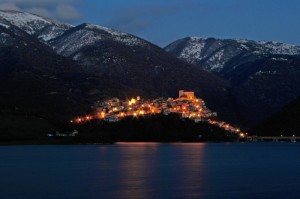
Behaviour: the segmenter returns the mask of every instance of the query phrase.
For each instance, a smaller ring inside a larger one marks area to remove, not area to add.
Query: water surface
[[[121,143],[113,145],[84,145],[62,146],[0,146],[0,199],[31,198],[36,199],[51,198],[147,198],[257,198],[300,198],[300,143],[225,143],[169,144],[147,143]]]

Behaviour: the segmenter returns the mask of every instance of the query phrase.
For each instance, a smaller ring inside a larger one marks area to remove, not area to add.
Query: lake
[[[300,198],[300,143],[274,143],[261,142],[257,143],[181,143],[168,144],[150,143],[119,143],[112,145],[57,145],[0,146],[0,199],[9,199],[28,198],[32,199],[81,198],[96,199],[123,198],[188,198],[235,198],[239,199],[250,198]]]

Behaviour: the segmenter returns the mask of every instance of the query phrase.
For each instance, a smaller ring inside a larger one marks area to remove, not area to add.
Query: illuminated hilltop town
[[[161,114],[167,115],[171,113],[175,113],[181,115],[182,118],[190,118],[196,122],[205,121],[211,124],[216,125],[226,130],[240,134],[240,136],[245,136],[243,132],[242,134],[239,129],[232,126],[222,121],[215,120],[217,113],[210,110],[206,107],[205,102],[201,99],[195,96],[194,92],[181,90],[180,89],[178,99],[168,98],[169,99],[160,98],[152,100],[145,100],[140,98],[139,96],[125,101],[120,100],[117,98],[113,98],[108,100],[95,103],[94,110],[93,114],[82,117],[75,118],[75,119],[70,121],[73,123],[83,123],[94,119],[98,119],[103,120],[109,122],[117,122],[126,117],[146,117],[155,114]]]

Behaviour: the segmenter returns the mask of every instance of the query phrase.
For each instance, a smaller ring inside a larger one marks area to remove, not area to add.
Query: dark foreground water
[[[89,145],[59,146],[0,146],[0,199],[11,199],[23,198],[33,199],[54,198],[86,198],[90,199],[129,198],[223,198],[236,198],[240,199],[247,198],[300,198],[300,143],[246,143],[216,144],[212,143],[206,144],[186,144],[123,143],[109,146]]]

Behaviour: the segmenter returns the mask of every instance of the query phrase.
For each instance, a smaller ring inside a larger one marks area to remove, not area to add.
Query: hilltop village
[[[240,128],[236,128],[222,121],[216,121],[217,113],[213,112],[206,107],[205,102],[201,99],[195,96],[194,92],[181,90],[180,89],[178,99],[168,98],[169,99],[160,98],[152,100],[144,100],[139,97],[133,98],[129,100],[123,101],[117,98],[114,98],[103,101],[96,102],[93,107],[94,110],[92,114],[81,117],[77,117],[70,122],[80,124],[91,120],[98,119],[103,120],[109,122],[117,122],[126,117],[146,117],[150,115],[157,114],[161,114],[168,115],[171,113],[179,114],[183,118],[188,118],[194,120],[195,122],[199,122],[203,121],[220,127],[228,131],[238,133],[242,138],[247,134],[240,132]]]

